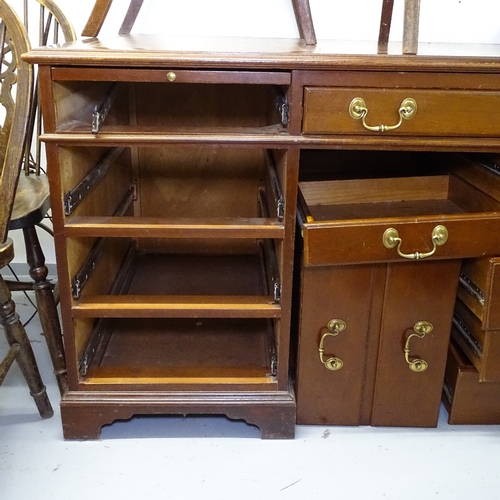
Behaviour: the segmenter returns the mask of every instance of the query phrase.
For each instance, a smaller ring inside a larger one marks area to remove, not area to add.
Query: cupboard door
[[[382,317],[379,349],[371,425],[392,426],[430,427],[437,425],[452,317],[460,266],[460,260],[389,264],[388,267],[384,306]],[[423,371],[412,371],[405,357],[405,344],[410,350],[408,356],[409,361],[419,359],[424,360],[429,366]],[[420,338],[416,334],[418,322],[429,322],[433,329]]]
[[[303,424],[359,425],[360,421],[370,305],[372,292],[372,273],[375,266],[353,266],[304,267],[302,271],[301,314],[300,322],[297,386],[297,422]],[[335,335],[335,323],[331,320],[342,320],[346,328]],[[322,338],[324,351],[321,362],[319,350]],[[338,358],[338,362],[328,361],[333,358]]]

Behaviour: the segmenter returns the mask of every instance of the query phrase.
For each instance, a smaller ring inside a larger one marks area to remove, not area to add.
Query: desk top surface
[[[138,35],[134,34],[104,39],[90,38],[71,43],[34,49],[23,57],[30,62],[41,65],[110,66],[158,67],[171,66],[190,68],[232,68],[289,70],[338,69],[416,71],[431,71],[500,72],[500,45],[420,43],[418,55],[401,55],[401,43],[389,43],[388,54],[377,54],[377,42],[321,40],[315,45],[307,45],[301,39],[205,37],[170,37],[159,35]]]

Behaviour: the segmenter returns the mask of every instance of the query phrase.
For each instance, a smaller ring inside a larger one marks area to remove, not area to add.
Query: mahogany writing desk
[[[497,47],[423,47],[419,56],[376,55],[376,44],[323,42],[311,47],[298,40],[264,39],[205,39],[131,35],[103,41],[91,39],[73,44],[32,50],[25,58],[39,66],[64,331],[70,389],[61,402],[65,438],[98,438],[102,425],[137,414],[222,414],[258,425],[264,438],[293,438],[296,418],[295,385],[299,423],[368,423],[384,425],[436,425],[461,259],[500,253],[500,204],[489,191],[496,178],[459,153],[496,153],[500,148],[500,53]]]

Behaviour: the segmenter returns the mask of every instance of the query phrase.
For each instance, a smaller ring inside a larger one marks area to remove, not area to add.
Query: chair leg
[[[316,45],[317,42],[310,7],[309,0],[292,0],[294,10],[300,35],[304,40],[307,45]]]
[[[31,226],[23,229],[28,264],[30,269],[29,273],[34,282],[34,287],[40,321],[43,333],[45,337],[52,362],[60,393],[63,395],[68,391],[68,385],[65,354],[60,322],[54,297],[50,282],[47,279],[48,270],[45,264],[45,257],[38,238],[35,227]]]
[[[0,324],[3,325],[8,343],[12,346],[18,343],[19,349],[16,359],[27,383],[40,415],[43,418],[50,418],[53,414],[53,410],[40,375],[31,345],[25,330],[15,309],[15,305],[11,297],[10,291],[0,275]]]
[[[7,354],[0,364],[0,386],[5,378],[8,371],[15,360],[20,350],[19,344],[15,343],[11,345],[9,350]]]

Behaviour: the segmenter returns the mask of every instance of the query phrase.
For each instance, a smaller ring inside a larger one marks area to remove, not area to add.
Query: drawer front
[[[384,305],[382,317],[372,418],[372,425],[381,426],[400,426],[433,427],[437,424],[447,353],[460,261],[446,261],[389,265],[384,298]],[[427,365],[426,369],[419,371],[418,360],[423,360]],[[408,348],[408,357],[404,355]]]
[[[415,219],[397,223],[378,219],[371,221],[351,221],[305,223],[302,228],[304,243],[305,265],[321,265],[353,262],[400,261],[417,260],[415,253],[425,254],[433,251],[432,233],[437,226],[444,225],[448,233],[448,238],[445,244],[436,247],[435,252],[426,259],[440,259],[463,258],[496,253],[500,247],[500,221],[497,215],[486,216],[474,215],[470,217],[459,216],[428,219]],[[384,244],[384,234],[391,228],[396,229],[402,241],[400,251],[408,257],[399,256],[396,248],[387,248]],[[474,238],[469,237],[474,233]]]
[[[302,273],[299,342],[297,377],[297,422],[302,424],[360,425],[360,416],[368,332],[372,274],[371,266],[336,266],[334,267],[304,268]],[[330,358],[338,358],[336,370],[329,369],[321,360],[319,350],[323,338],[323,359],[326,363]],[[344,330],[335,335],[335,329],[332,325],[333,333],[328,328],[328,324],[335,319],[342,320],[346,325]],[[336,293],[341,289],[343,293]]]
[[[182,83],[222,83],[227,84],[234,83],[241,84],[245,83],[262,84],[289,85],[292,79],[289,72],[265,72],[233,71],[191,70],[175,69],[146,69],[108,68],[104,71],[100,68],[86,68],[54,67],[51,72],[52,79],[57,82],[82,81],[139,82]]]
[[[500,425],[500,383],[480,383],[478,372],[457,344],[452,340],[449,348],[443,395],[443,402],[449,414],[448,424],[481,425]]]
[[[462,301],[457,300],[455,307],[455,313],[453,323],[452,336],[479,372],[479,380],[482,382],[500,382],[500,331],[496,330],[484,330],[479,319],[473,313]]]
[[[423,90],[396,88],[378,88],[304,87],[304,107],[303,134],[376,134],[383,132],[400,135],[449,136],[500,136],[500,92],[492,91],[438,90],[431,89]],[[409,98],[415,102],[413,114],[406,114],[402,119],[399,111],[403,102]],[[364,118],[354,110],[354,118],[350,112],[350,106],[355,98],[366,111]],[[371,127],[388,126],[388,130],[369,130],[365,126]]]
[[[460,286],[458,290],[458,296],[467,306],[481,321],[481,325],[483,329],[488,330],[500,329],[500,258],[488,258],[470,259],[464,260],[461,271]]]

